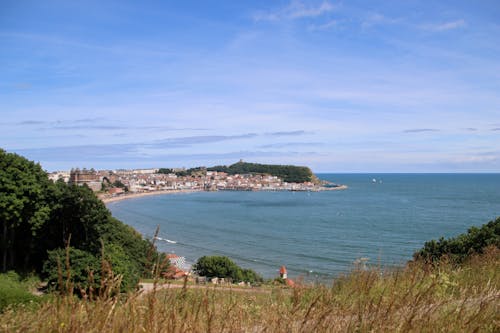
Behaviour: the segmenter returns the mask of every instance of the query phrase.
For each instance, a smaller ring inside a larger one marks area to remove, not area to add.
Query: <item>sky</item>
[[[74,167],[103,169],[208,166],[234,163],[241,159],[249,162],[306,165],[316,172],[500,172],[500,2],[496,0],[458,1],[123,1],[51,1],[0,0],[0,148],[38,162],[48,171],[67,170]]]

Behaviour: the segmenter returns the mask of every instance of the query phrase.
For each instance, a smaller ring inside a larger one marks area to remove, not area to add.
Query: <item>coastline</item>
[[[191,193],[196,192],[200,192],[204,190],[158,190],[160,191],[143,192],[126,194],[114,196],[101,196],[99,197],[104,204],[130,199],[138,198],[142,197],[158,195],[169,194]]]
[[[98,196],[104,204],[130,199],[138,198],[142,197],[158,195],[169,194],[191,193],[196,192],[203,192],[206,190],[198,189],[191,189],[187,190],[162,190],[147,192],[134,193],[130,193],[114,196],[108,196],[104,195]],[[345,185],[338,185],[340,186],[330,188],[322,187],[319,189],[312,191],[329,191],[344,190],[349,187]],[[292,190],[278,190],[281,191],[294,191]],[[260,190],[263,191],[268,191],[266,190]]]

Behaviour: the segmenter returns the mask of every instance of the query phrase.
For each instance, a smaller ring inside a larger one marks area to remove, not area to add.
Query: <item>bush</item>
[[[44,263],[43,272],[46,277],[50,289],[64,291],[72,291],[79,294],[81,290],[88,291],[91,287],[94,291],[98,292],[101,286],[103,274],[108,278],[121,275],[121,282],[119,286],[122,291],[127,291],[132,290],[137,286],[141,273],[135,262],[131,260],[122,247],[115,244],[110,244],[105,247],[103,262],[102,256],[95,257],[92,253],[69,247],[69,267],[70,275],[68,281],[68,275],[66,259],[66,249],[58,249],[49,251],[49,259]]]
[[[437,241],[433,240],[425,243],[423,248],[414,254],[414,260],[422,260],[426,262],[438,262],[443,256],[447,256],[452,263],[461,263],[472,255],[483,253],[484,249],[489,246],[495,246],[500,249],[500,217],[495,220],[483,225],[479,228],[475,227],[471,227],[466,234],[462,234],[456,237],[447,239],[441,238]]]
[[[43,273],[47,280],[50,289],[58,290],[71,288],[78,292],[81,289],[87,289],[91,287],[98,290],[100,279],[100,261],[94,256],[91,253],[70,247],[69,250],[69,270],[70,280],[67,279],[68,275],[66,260],[66,249],[59,248],[54,250],[48,251],[48,257],[43,266]]]
[[[197,262],[193,267],[196,273],[202,276],[225,278],[231,278],[234,282],[238,282],[242,281],[254,283],[255,282],[261,282],[263,279],[255,271],[248,269],[243,269],[236,264],[230,259],[224,256],[204,256],[199,258]]]
[[[141,273],[138,266],[126,253],[123,248],[115,244],[111,244],[105,247],[105,260],[110,264],[110,268],[116,276],[118,274],[122,275],[121,286],[120,286],[122,290],[126,291],[134,289],[138,284]]]

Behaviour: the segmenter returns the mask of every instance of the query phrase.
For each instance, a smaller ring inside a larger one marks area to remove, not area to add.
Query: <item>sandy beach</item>
[[[108,203],[125,200],[130,199],[156,195],[186,193],[201,192],[205,190],[167,190],[163,191],[159,191],[144,192],[136,193],[128,193],[120,195],[112,196],[101,195],[99,198],[106,204]],[[323,187],[318,191],[325,191],[344,190],[348,188],[346,185],[342,185],[330,188]],[[287,189],[282,191],[288,191]]]
[[[101,196],[99,197],[105,204],[113,202],[142,197],[149,196],[158,195],[173,194],[186,193],[199,192],[203,190],[166,190],[164,191],[141,192],[139,193],[130,193],[114,196]]]

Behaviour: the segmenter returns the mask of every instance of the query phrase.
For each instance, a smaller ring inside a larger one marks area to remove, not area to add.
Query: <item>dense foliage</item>
[[[5,272],[12,269],[30,269],[36,259],[31,256],[37,252],[37,245],[40,240],[43,227],[49,221],[51,213],[50,182],[40,166],[15,154],[9,154],[0,149],[0,259],[1,263],[0,271]]]
[[[239,282],[241,281],[253,283],[258,282],[262,282],[262,277],[250,269],[244,269],[240,267],[227,257],[223,256],[204,256],[198,259],[193,268],[195,272],[201,276],[224,278],[230,278],[234,282]]]
[[[500,217],[495,220],[483,225],[479,228],[475,227],[471,227],[466,234],[462,234],[456,237],[447,239],[441,238],[438,241],[432,240],[425,243],[423,248],[414,254],[415,260],[423,260],[427,262],[432,262],[439,261],[443,256],[447,256],[449,260],[455,263],[460,263],[473,254],[482,253],[485,248],[489,246],[495,246],[500,249]]]
[[[157,173],[164,174],[174,174],[181,177],[190,176],[201,176],[206,175],[206,171],[207,171],[205,167],[197,167],[193,168],[190,168],[186,170],[176,170],[168,168],[160,168]]]
[[[240,162],[227,166],[216,166],[206,169],[209,171],[225,172],[232,175],[235,174],[267,174],[279,177],[286,182],[294,182],[299,183],[313,181],[313,172],[307,167],[287,165],[272,165]]]
[[[149,242],[142,239],[141,235],[113,217],[104,205],[87,186],[68,185],[61,181],[52,183],[40,166],[20,156],[0,150],[0,247],[1,271],[14,270],[21,272],[35,271],[49,278],[49,282],[56,282],[58,271],[57,261],[64,263],[64,247],[71,246],[70,256],[71,266],[76,265],[70,278],[83,283],[92,270],[98,276],[101,268],[100,262],[104,259],[117,273],[123,274],[122,286],[126,289],[134,286],[146,267],[148,254],[151,247]],[[104,257],[101,255],[104,245]]]
[[[174,170],[169,168],[159,168],[158,171],[159,174],[169,174],[174,173]]]
[[[168,168],[160,168],[158,172],[159,173],[167,174],[172,173],[178,176],[198,176],[205,175],[207,171],[215,171],[227,173],[231,175],[238,174],[267,174],[281,178],[284,182],[291,182],[300,183],[314,181],[315,178],[311,170],[307,167],[287,165],[272,165],[253,163],[248,163],[240,161],[229,166],[222,165],[207,168],[203,167],[199,167],[176,171]]]

